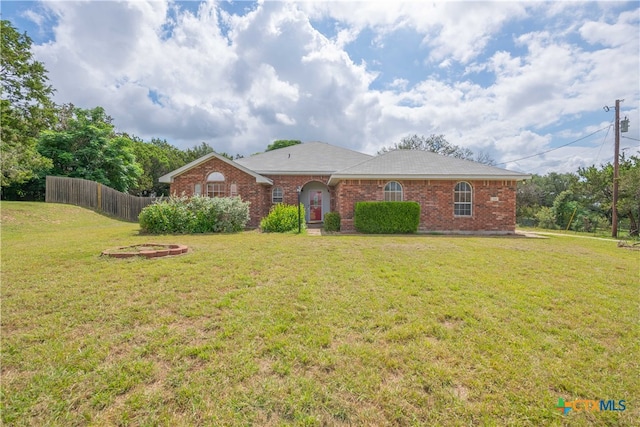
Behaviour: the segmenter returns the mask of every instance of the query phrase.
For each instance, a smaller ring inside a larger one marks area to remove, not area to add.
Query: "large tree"
[[[628,159],[623,158],[620,165],[619,197],[618,210],[621,215],[628,217],[630,222],[630,234],[636,237],[640,235],[640,156],[632,156]]]
[[[102,107],[98,107],[88,110],[65,105],[60,111],[58,124],[54,130],[43,131],[40,136],[38,148],[41,154],[51,159],[54,164],[50,172],[53,175],[81,178],[96,181],[123,192],[136,185],[138,178],[142,174],[142,170],[136,161],[131,140],[128,136],[115,134],[112,118],[107,115]]]
[[[2,160],[2,173],[0,177],[1,187],[23,183],[37,176],[38,172],[48,169],[51,165],[50,160],[40,155],[37,150],[37,136],[52,123],[54,116],[54,105],[50,98],[54,90],[47,82],[46,69],[42,63],[34,60],[31,50],[32,40],[25,34],[21,34],[6,20],[2,20],[0,36],[1,40],[0,61],[0,120],[1,124],[0,143],[0,153]]]
[[[619,163],[619,188],[617,210],[619,219],[625,217],[629,219],[629,223],[631,235],[638,236],[638,221],[640,214],[640,157],[632,156],[628,158],[622,156]],[[613,165],[609,163],[598,166],[593,165],[585,168],[579,168],[578,173],[581,179],[576,186],[577,190],[581,195],[584,203],[599,210],[611,219],[611,214],[613,198]]]
[[[146,142],[134,136],[131,138],[133,142],[133,152],[137,161],[143,169],[143,173],[139,178],[137,184],[128,190],[132,194],[146,196],[152,193],[159,195],[169,195],[169,185],[158,181],[159,177],[186,164],[186,154],[163,139],[153,138],[150,142]]]
[[[188,163],[212,152],[222,156],[230,160],[238,159],[244,157],[238,153],[234,156],[226,152],[219,152],[215,150],[212,146],[205,142],[201,142],[200,144],[192,147],[185,150],[184,153],[185,162]]]
[[[215,151],[212,146],[205,142],[201,142],[201,144],[185,150],[185,162],[188,163],[201,157],[205,155]]]
[[[578,181],[578,177],[576,174],[568,173],[561,174],[552,172],[543,176],[534,174],[530,180],[519,182],[516,195],[516,215],[519,220],[526,218],[532,219],[541,207],[545,207],[552,208],[556,199],[561,193],[569,190],[573,190]]]
[[[383,148],[377,152],[380,154],[394,150],[419,150],[432,152],[443,155],[462,159],[471,160],[486,164],[495,164],[494,160],[486,153],[482,152],[475,156],[472,150],[448,142],[442,134],[438,135],[433,134],[428,137],[421,135],[414,134],[402,138],[399,143],[395,143],[391,146]]]
[[[301,144],[301,140],[275,140],[274,142],[268,145],[265,151],[266,152],[274,150],[291,146]]]

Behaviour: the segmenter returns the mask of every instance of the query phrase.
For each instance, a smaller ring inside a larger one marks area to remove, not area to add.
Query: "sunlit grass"
[[[427,236],[319,236],[246,233],[219,235],[149,237],[139,235],[137,225],[116,221],[74,206],[2,202],[2,422],[7,425],[523,425],[631,425],[639,416],[639,333],[638,324],[640,252],[617,248],[615,242],[562,237],[543,239]],[[189,254],[159,259],[111,259],[98,256],[105,249],[148,242],[187,244]],[[559,399],[626,399],[626,412],[574,413],[563,417],[554,407]]]

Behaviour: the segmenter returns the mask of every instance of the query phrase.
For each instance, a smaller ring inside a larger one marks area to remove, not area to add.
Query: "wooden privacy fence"
[[[77,178],[47,176],[45,202],[71,204],[93,209],[100,212],[128,221],[137,222],[142,209],[157,199],[153,197],[138,197],[123,193],[93,181]]]

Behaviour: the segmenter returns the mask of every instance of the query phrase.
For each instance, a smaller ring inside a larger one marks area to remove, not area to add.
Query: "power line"
[[[532,169],[524,170],[522,171],[524,172],[533,174],[540,169],[547,166],[551,164],[556,164],[557,160],[549,159],[548,161],[544,161]],[[593,162],[597,164],[599,161],[601,153],[603,147],[607,141],[606,140],[609,134],[611,128],[610,126],[606,133],[603,137],[602,142],[598,151],[598,153]],[[578,154],[582,153],[592,149],[589,147],[583,147],[583,150],[577,151]],[[613,121],[611,124],[613,125]]]
[[[590,137],[597,133],[609,128],[611,125],[607,126],[597,130],[590,134],[585,136],[563,145],[557,147],[552,149],[528,156],[520,158],[499,163],[494,166],[496,166],[527,159],[545,154],[573,144]]]
[[[622,136],[622,138],[627,139],[633,140],[635,141],[639,141],[640,143],[640,139],[632,138],[633,137]]]
[[[608,128],[606,133],[604,137],[603,138],[602,144],[601,144],[599,149],[598,154],[596,157],[596,162],[597,162],[599,158],[603,147],[606,141],[607,136],[609,135],[609,131],[611,130],[611,126],[613,123],[613,121],[612,121]]]

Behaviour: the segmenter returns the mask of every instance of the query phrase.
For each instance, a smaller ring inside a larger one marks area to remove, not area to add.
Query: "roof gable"
[[[256,178],[256,182],[271,185],[273,184],[272,180],[265,177],[229,159],[214,152],[211,152],[165,175],[161,176],[158,180],[162,183],[169,183],[173,182],[174,178],[191,169],[207,161],[212,158],[216,158]]]
[[[372,156],[355,151],[321,142],[308,142],[278,149],[235,160],[237,163],[260,174],[281,175],[306,175],[310,174],[329,175],[334,172],[362,162],[372,158]]]

